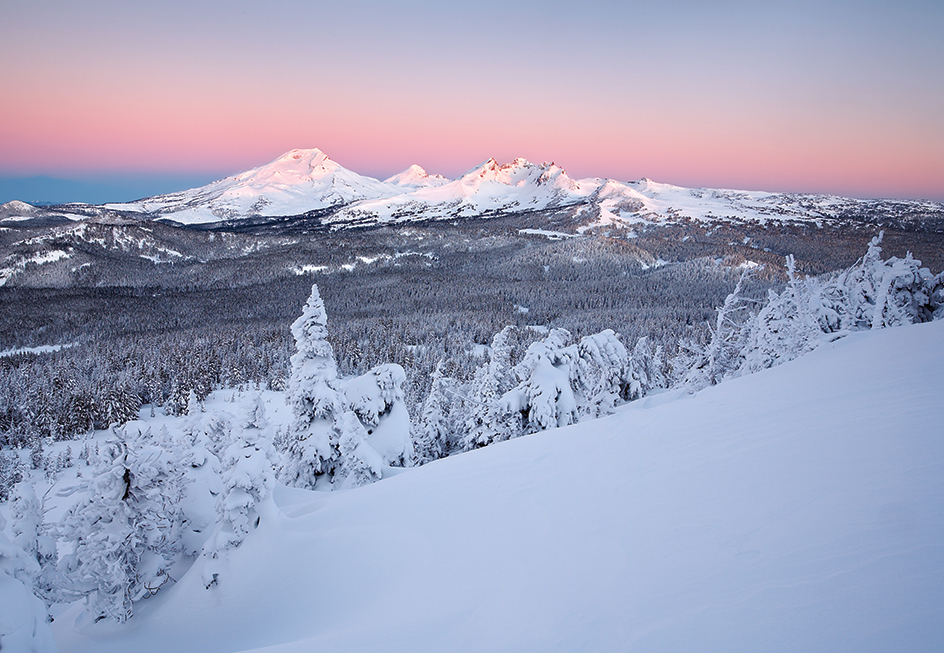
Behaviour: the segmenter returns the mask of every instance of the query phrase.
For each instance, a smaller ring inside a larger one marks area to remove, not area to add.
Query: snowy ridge
[[[228,553],[218,586],[204,587],[204,557],[140,607],[131,623],[72,625],[83,606],[75,604],[51,624],[60,652],[173,651],[290,653],[315,650],[350,651],[710,651],[727,650],[782,651],[939,650],[944,593],[944,444],[938,433],[944,414],[944,320],[930,323],[853,334],[789,363],[697,392],[653,395],[628,405],[609,418],[544,432],[442,460],[355,491],[324,493],[276,487],[275,513]]]
[[[427,172],[417,164],[383,182],[347,170],[316,149],[290,151],[269,164],[195,189],[154,197],[133,203],[105,205],[107,209],[150,218],[165,218],[192,224],[251,218],[300,215],[313,210],[335,210],[324,219],[338,226],[496,215],[570,207],[578,208],[584,220],[583,229],[629,226],[641,223],[675,224],[683,221],[756,223],[802,221],[820,226],[849,214],[880,213],[888,215],[924,213],[944,219],[944,204],[938,202],[861,200],[824,195],[810,195],[719,189],[691,189],[644,179],[626,182],[603,178],[573,179],[554,163],[536,164],[520,158],[503,165],[491,158],[453,181]]]

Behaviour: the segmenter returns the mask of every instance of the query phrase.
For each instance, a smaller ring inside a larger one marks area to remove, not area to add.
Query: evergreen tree
[[[418,432],[414,444],[414,461],[416,465],[422,465],[445,456],[452,450],[453,429],[450,425],[449,414],[452,401],[447,389],[454,382],[443,374],[444,361],[440,359],[432,375],[432,381],[429,394],[423,404]]]
[[[620,400],[629,368],[629,355],[613,330],[608,329],[598,333],[583,337],[577,345],[573,361],[572,376],[573,384],[577,390],[576,395],[579,418],[595,418],[612,413],[613,409]]]
[[[332,348],[327,339],[327,315],[316,284],[313,287],[302,314],[292,325],[291,329],[296,343],[297,352],[291,358],[292,371],[288,389],[288,400],[292,407],[293,418],[283,475],[286,482],[301,487],[314,488],[319,478],[331,478],[339,463],[338,439],[339,435],[338,421],[344,405],[344,398],[339,388],[337,368]]]
[[[501,398],[514,384],[511,363],[511,335],[515,330],[515,326],[506,326],[503,330],[493,336],[491,346],[488,351],[489,362],[477,370],[468,390],[464,420],[463,449],[468,450],[515,437],[521,434],[520,419],[516,411],[510,411],[501,403]]]
[[[572,335],[564,329],[552,329],[544,339],[529,346],[522,361],[513,369],[521,381],[517,387],[505,394],[500,403],[502,410],[510,414],[519,414],[523,416],[526,432],[532,432],[569,425],[578,419],[578,405],[571,381],[574,376],[575,354],[574,348],[566,346]]]
[[[356,414],[365,428],[369,443],[387,465],[402,467],[412,464],[413,452],[410,418],[404,402],[403,384],[406,378],[403,368],[396,364],[383,364],[373,368],[365,374],[350,380],[344,386],[347,408]]]

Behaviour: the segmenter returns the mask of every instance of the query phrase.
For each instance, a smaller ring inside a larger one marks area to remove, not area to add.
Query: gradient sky
[[[944,199],[944,1],[801,0],[788,2],[651,0],[647,2],[477,0],[473,2],[271,1],[0,0],[0,177],[44,175],[98,180],[176,176],[220,177],[267,163],[289,149],[319,147],[346,168],[383,178],[414,164],[453,177],[490,157],[557,162],[573,177],[651,178],[678,185],[846,194],[851,196]]]

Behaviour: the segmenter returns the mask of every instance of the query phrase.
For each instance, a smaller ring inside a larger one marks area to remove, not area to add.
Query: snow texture
[[[81,604],[57,616],[52,628],[63,653],[140,651],[300,653],[310,651],[746,651],[939,651],[944,637],[944,467],[944,320],[928,323],[852,333],[793,361],[690,394],[678,391],[652,395],[618,408],[614,415],[509,441],[434,462],[364,488],[328,493],[275,486],[277,512],[228,553],[226,582],[206,590],[200,560],[171,587],[143,603],[130,623],[73,625]]]

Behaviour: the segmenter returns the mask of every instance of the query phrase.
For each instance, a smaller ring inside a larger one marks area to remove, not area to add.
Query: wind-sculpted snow
[[[259,650],[282,653],[309,651],[722,651],[937,651],[943,638],[940,608],[944,600],[944,448],[938,428],[944,417],[944,320],[930,323],[855,333],[789,363],[692,394],[655,394],[630,404],[611,417],[544,432],[441,460],[357,490],[326,493],[276,486],[277,513],[247,534],[240,547],[229,550],[219,583],[207,589],[202,577],[204,558],[138,608],[129,623],[73,625],[81,604],[59,614],[51,625],[61,653],[128,651],[221,652]]]

